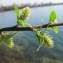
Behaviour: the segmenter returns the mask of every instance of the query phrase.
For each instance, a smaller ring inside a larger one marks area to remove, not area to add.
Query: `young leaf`
[[[50,16],[50,18],[49,23],[53,24],[57,22],[56,18],[56,14],[55,10],[52,10]],[[55,33],[58,33],[58,29],[55,25],[54,27],[51,27]]]
[[[53,23],[54,22],[56,18],[56,14],[55,10],[52,10],[50,14],[49,21],[49,23]]]
[[[44,43],[42,43],[43,41],[43,35],[41,34],[37,35],[36,33],[36,35],[39,41],[39,46]]]
[[[25,21],[19,20],[17,21],[17,25],[24,26],[25,23],[23,22]]]
[[[39,46],[37,50],[38,51],[42,45],[44,41],[43,36],[43,34],[39,31],[37,31],[36,35],[39,41]]]
[[[52,27],[52,28],[55,33],[58,33],[58,28],[55,26]]]
[[[15,3],[13,4],[14,6],[17,18],[18,20],[19,16],[19,12],[18,7]]]
[[[39,46],[37,50],[38,51],[42,45],[44,41],[44,39],[43,38],[39,38],[38,36],[39,42]]]

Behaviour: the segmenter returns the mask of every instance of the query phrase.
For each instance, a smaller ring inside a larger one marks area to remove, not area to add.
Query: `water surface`
[[[4,61],[7,63],[63,63],[63,26],[59,26],[58,29],[59,27],[59,33],[57,34],[52,31],[49,31],[49,33],[53,36],[54,42],[54,46],[55,44],[54,48],[50,49],[43,46],[42,46],[38,52],[36,51],[38,47],[38,41],[37,37],[36,37],[34,32],[28,31],[19,31],[14,38],[14,40],[15,46],[11,49],[8,48],[2,45],[0,47],[0,62],[3,63],[4,63]],[[58,5],[54,6],[50,6],[42,7],[31,8],[32,12],[32,13],[29,20],[27,21],[33,25],[38,25],[42,24],[42,20],[43,20],[43,24],[48,23],[49,19],[49,15],[51,11],[52,10],[54,9],[57,13],[57,19],[60,23],[61,22],[63,21],[63,5]],[[17,20],[16,16],[15,15],[15,11],[8,11],[6,12],[0,12],[0,28],[11,26],[15,25]]]

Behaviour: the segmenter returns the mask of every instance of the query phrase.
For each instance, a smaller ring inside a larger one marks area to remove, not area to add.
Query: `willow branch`
[[[22,27],[12,26],[12,27],[0,28],[0,32],[5,31],[32,31],[34,30],[30,27]],[[42,25],[42,27],[42,28],[46,28],[48,25],[48,27],[59,26],[63,26],[63,22],[59,23],[50,24],[46,24]],[[34,28],[36,28],[36,29],[41,27],[41,26],[31,26]]]

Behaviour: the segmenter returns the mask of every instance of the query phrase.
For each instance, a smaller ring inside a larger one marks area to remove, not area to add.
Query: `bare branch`
[[[20,27],[12,26],[12,27],[0,28],[0,32],[5,31],[32,31],[34,30],[30,27]],[[49,24],[44,24],[42,27],[42,28],[46,28],[48,25],[48,27],[59,26],[63,26],[63,22],[59,23]],[[32,27],[38,29],[36,28],[40,28],[40,26],[32,26]]]

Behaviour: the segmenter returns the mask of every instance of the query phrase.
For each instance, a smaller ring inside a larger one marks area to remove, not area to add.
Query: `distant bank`
[[[27,6],[32,7],[41,7],[46,6],[59,5],[63,5],[63,3],[44,3],[46,4],[40,3],[41,4],[34,3],[33,5],[28,3],[29,4],[21,4],[19,7],[18,5],[19,9],[23,8]],[[1,6],[0,8],[0,12],[7,11],[14,10],[14,6],[12,5],[10,6]]]

